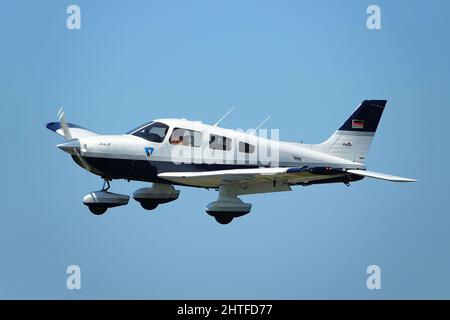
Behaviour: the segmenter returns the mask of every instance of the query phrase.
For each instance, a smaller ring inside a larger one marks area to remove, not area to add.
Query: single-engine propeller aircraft
[[[132,196],[144,209],[153,210],[159,205],[178,199],[180,191],[175,189],[173,185],[217,189],[218,200],[207,205],[206,212],[222,224],[229,224],[233,219],[250,213],[251,204],[243,202],[238,196],[251,194],[290,191],[292,186],[305,186],[327,183],[343,183],[347,185],[367,177],[399,182],[412,182],[416,180],[366,170],[365,163],[370,146],[386,104],[386,100],[365,100],[330,138],[319,144],[308,144],[280,141],[256,136],[254,132],[246,133],[183,119],[161,119],[152,121],[121,135],[101,135],[73,124],[67,123],[62,108],[59,113],[59,122],[47,123],[47,128],[63,136],[66,141],[56,146],[70,154],[75,162],[88,171],[101,177],[104,181],[102,190],[88,193],[82,201],[95,215],[101,215],[111,208],[128,204],[130,196],[109,192],[110,182],[115,179],[121,179],[150,182],[153,186],[136,190]]]

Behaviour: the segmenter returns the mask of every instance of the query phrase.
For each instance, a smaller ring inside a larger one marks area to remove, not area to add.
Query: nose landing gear
[[[105,213],[107,210],[109,208],[103,205],[89,205],[88,207],[91,213],[93,213],[95,215],[101,215]]]
[[[101,191],[97,191],[89,193],[83,198],[83,202],[89,209],[93,214],[97,215],[101,215],[105,213],[107,209],[124,205],[128,204],[129,200],[129,196],[120,194],[112,193],[108,191],[110,188],[110,184],[109,179],[104,179],[103,187],[102,187]]]

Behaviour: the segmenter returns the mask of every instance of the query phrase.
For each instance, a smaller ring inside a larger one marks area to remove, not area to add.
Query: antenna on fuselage
[[[249,134],[253,134],[267,121],[271,118],[271,115],[269,115],[266,119],[261,122],[256,128],[252,130]]]
[[[222,120],[224,120],[235,108],[236,107],[232,107],[229,111],[218,120],[214,125],[214,126],[218,126]]]

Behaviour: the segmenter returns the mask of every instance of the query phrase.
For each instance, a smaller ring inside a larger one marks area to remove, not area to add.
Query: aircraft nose
[[[77,139],[72,139],[67,141],[66,141],[63,143],[57,145],[58,148],[66,152],[71,154],[76,155],[80,153],[80,141]]]

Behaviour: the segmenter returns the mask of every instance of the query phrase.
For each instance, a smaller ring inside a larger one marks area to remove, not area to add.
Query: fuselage
[[[118,135],[98,135],[78,138],[80,145],[80,155],[89,165],[90,171],[107,179],[121,179],[154,182],[165,182],[157,176],[162,172],[188,172],[267,167],[329,167],[347,169],[365,169],[364,164],[344,159],[314,150],[314,145],[284,142],[259,136],[249,133],[208,125],[198,122],[179,119],[159,119],[139,127],[126,134]],[[330,183],[334,179],[339,182],[340,173],[329,177]],[[79,163],[78,157],[73,157],[75,161]],[[200,185],[194,185],[198,187],[207,187]]]

